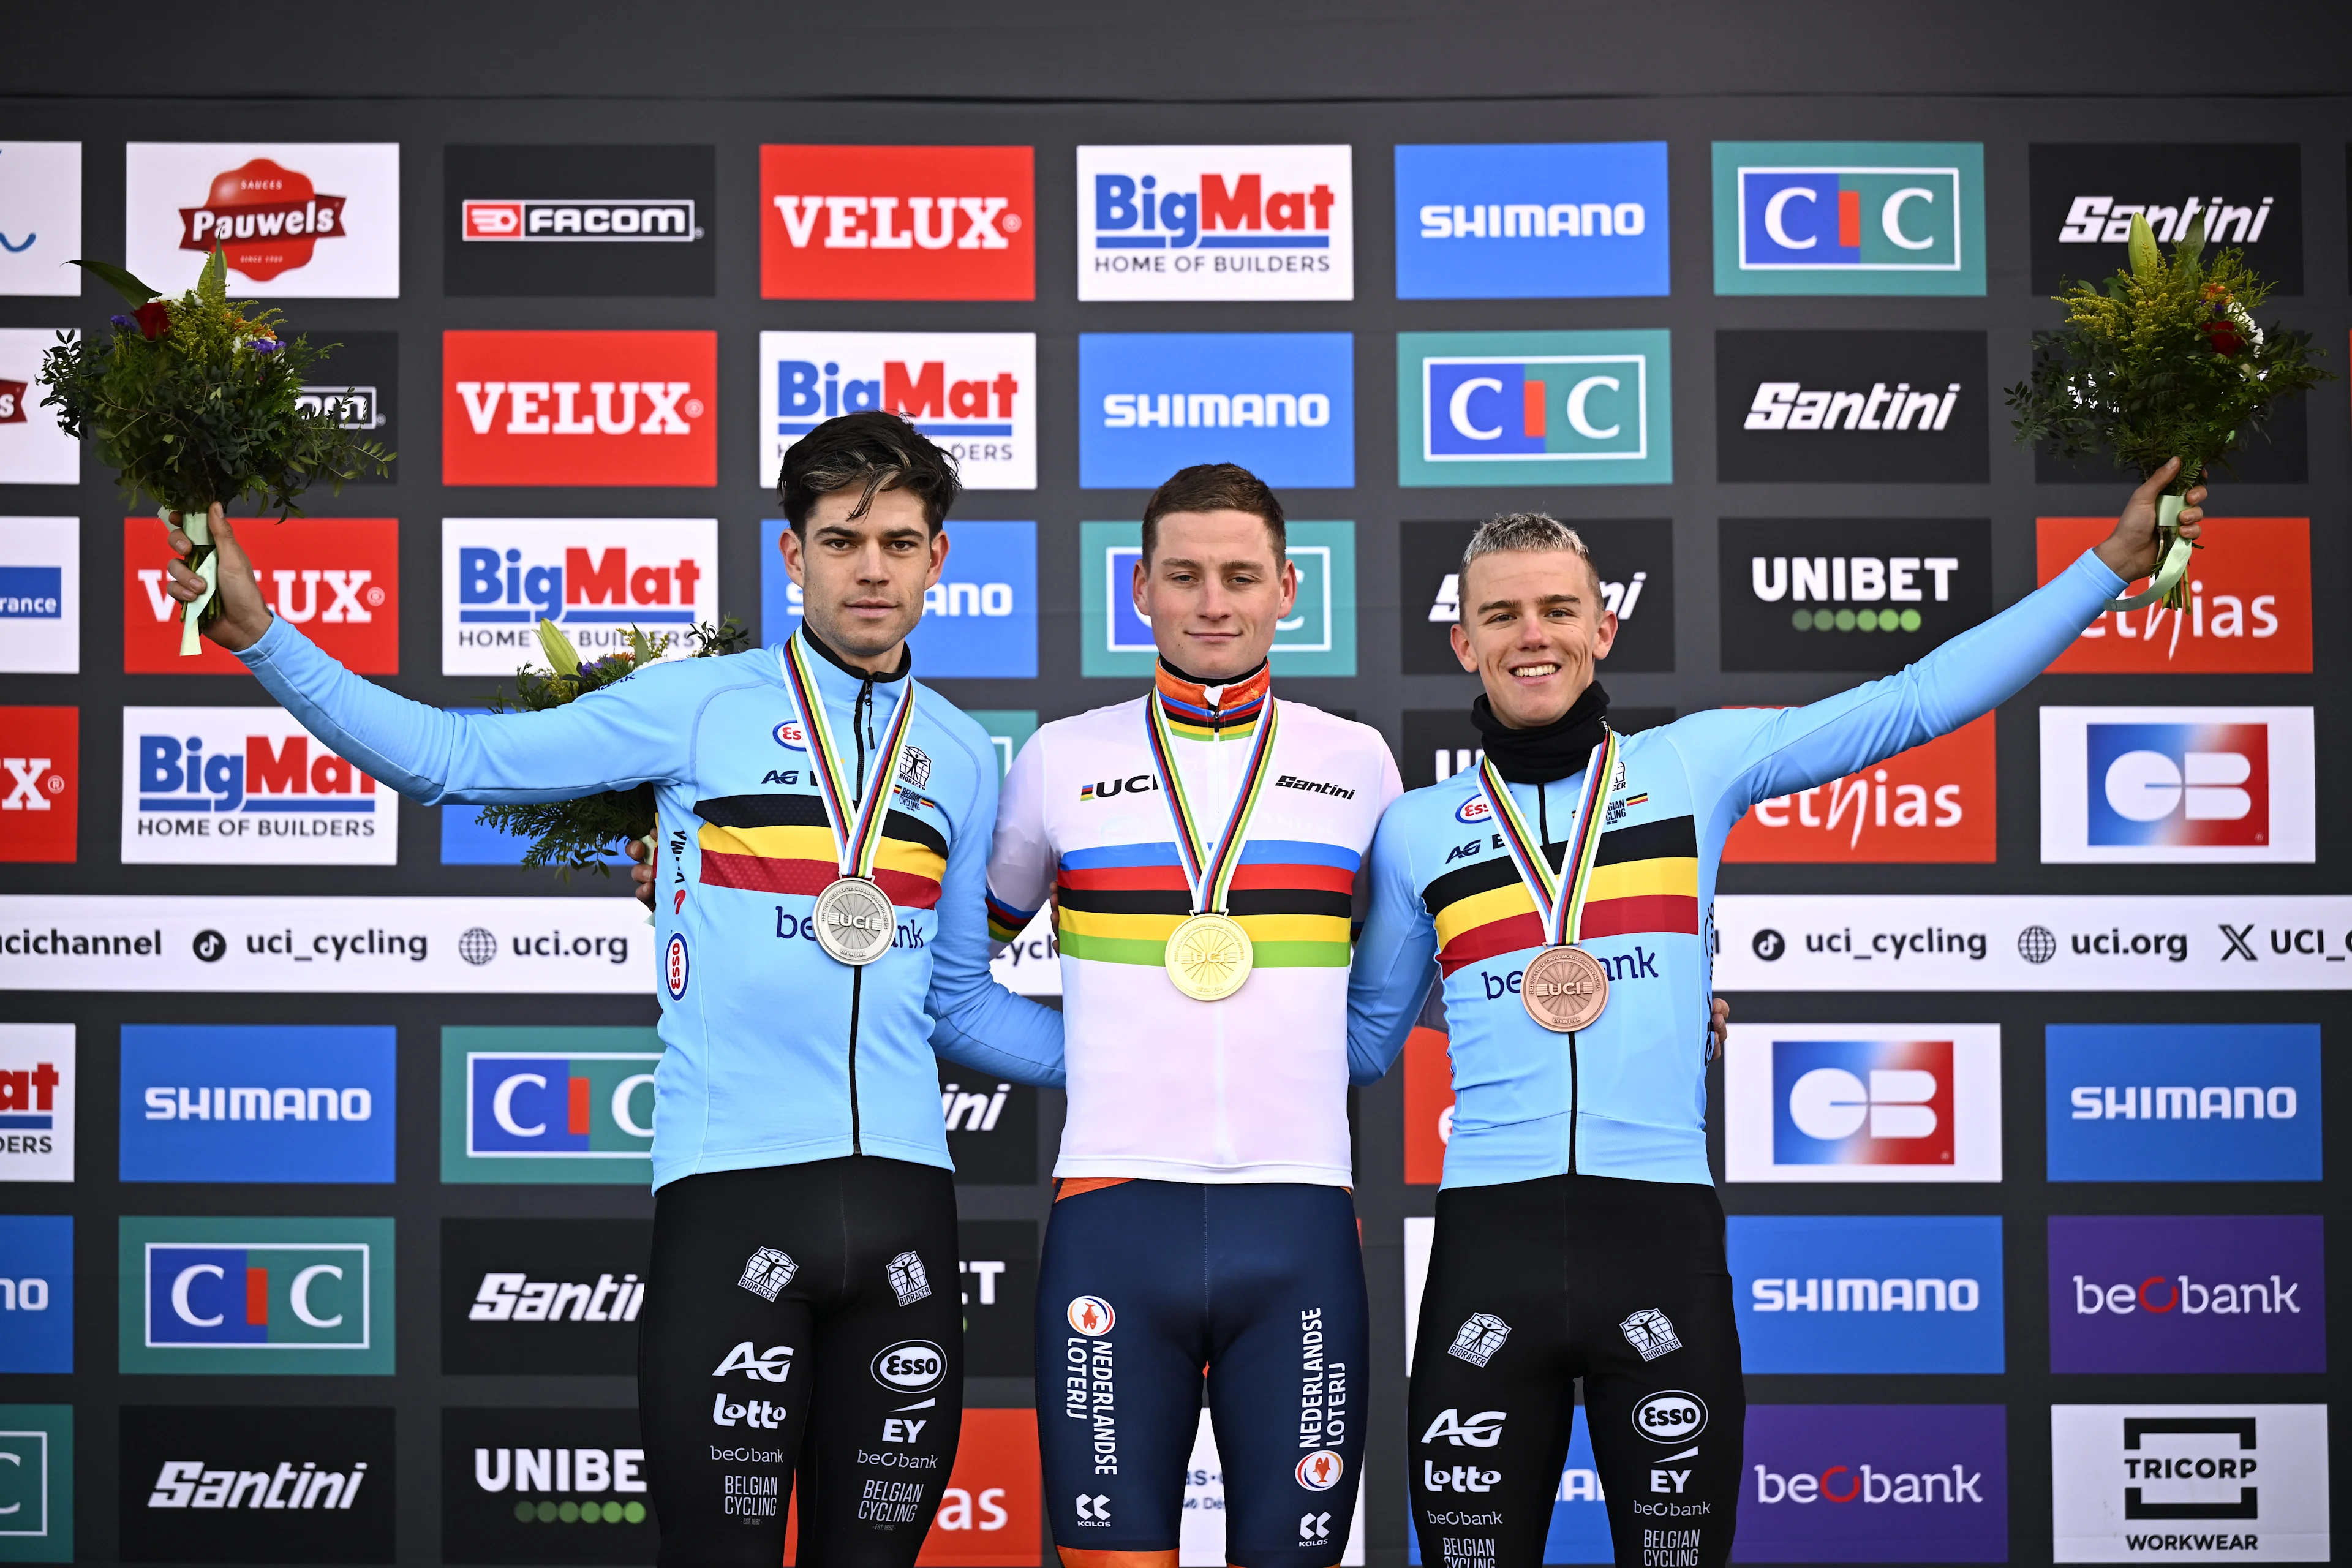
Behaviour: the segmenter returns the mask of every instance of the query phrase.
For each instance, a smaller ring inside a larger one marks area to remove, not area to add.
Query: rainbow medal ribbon
[[[1601,810],[1619,763],[1619,736],[1604,724],[1604,739],[1591,753],[1562,876],[1554,870],[1490,760],[1481,757],[1478,785],[1543,923],[1547,946],[1527,963],[1519,990],[1524,1007],[1536,1023],[1553,1032],[1572,1033],[1588,1027],[1601,1016],[1608,1003],[1608,973],[1602,963],[1577,944],[1601,833]]]
[[[1239,991],[1254,967],[1254,946],[1245,930],[1229,915],[1230,888],[1246,841],[1248,826],[1268,773],[1277,723],[1277,707],[1270,693],[1265,700],[1252,752],[1223,831],[1213,848],[1203,843],[1177,765],[1173,734],[1156,690],[1146,700],[1147,732],[1157,784],[1171,819],[1191,897],[1191,912],[1166,942],[1163,963],[1171,983],[1183,995],[1204,1002],[1218,1001]]]
[[[890,950],[896,936],[896,910],[873,876],[893,780],[898,775],[916,703],[916,689],[910,678],[891,720],[872,775],[855,794],[831,732],[824,703],[798,635],[781,649],[780,663],[813,764],[812,770],[836,849],[838,877],[817,894],[812,917],[817,943],[836,961],[854,967],[870,963]]]

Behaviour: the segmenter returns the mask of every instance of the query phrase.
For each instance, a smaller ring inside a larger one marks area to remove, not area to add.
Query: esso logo
[[[664,967],[665,981],[668,995],[674,1001],[682,998],[688,989],[690,967],[688,944],[682,935],[674,934],[667,947]]]
[[[878,1352],[870,1365],[875,1381],[883,1386],[905,1393],[925,1393],[939,1386],[944,1380],[946,1366],[945,1355],[939,1345],[928,1341],[911,1340],[895,1343]]]
[[[1295,1469],[1296,1478],[1299,1485],[1307,1489],[1318,1492],[1328,1490],[1338,1483],[1344,1470],[1344,1462],[1340,1456],[1329,1450],[1317,1450],[1302,1457]]]
[[[805,742],[803,730],[799,721],[787,721],[776,726],[773,731],[773,738],[781,746],[796,751],[805,751]]]
[[[1066,1310],[1066,1318],[1072,1329],[1078,1333],[1091,1337],[1100,1337],[1109,1333],[1115,1323],[1115,1313],[1109,1303],[1101,1298],[1088,1295],[1073,1299]]]
[[[1696,1394],[1683,1391],[1663,1391],[1644,1398],[1634,1406],[1631,1418],[1637,1431],[1645,1437],[1659,1443],[1679,1443],[1698,1436],[1706,1426],[1707,1411],[1704,1402]]]
[[[1455,813],[1458,821],[1467,824],[1484,824],[1491,818],[1492,810],[1483,793],[1466,801]]]

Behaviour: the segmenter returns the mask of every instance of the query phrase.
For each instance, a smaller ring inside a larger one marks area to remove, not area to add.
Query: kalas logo
[[[1714,149],[1717,293],[1792,293],[1983,294],[1984,289],[1982,146],[1974,143],[1716,142]]]
[[[784,452],[819,424],[838,416],[877,408],[902,416],[954,456],[966,488],[1019,489],[1035,488],[1035,337],[1029,333],[876,333],[772,331],[761,333],[761,486],[773,489]]]
[[[70,707],[8,707],[0,710],[0,862],[73,863],[78,856],[79,709]]]
[[[1133,299],[1351,299],[1352,295],[1351,149],[1344,144],[1284,146],[1082,146],[1077,150],[1080,300]]]
[[[676,635],[697,623],[717,620],[717,525],[714,520],[451,520],[443,521],[443,667],[446,674],[501,674],[537,646],[534,626],[541,617],[557,621],[589,658],[626,648],[629,627]]]
[[[624,485],[709,486],[716,483],[716,333],[708,331],[450,331],[444,333],[444,484],[456,485]]]
[[[1733,827],[1723,851],[1727,863],[1992,863],[1997,858],[1997,784],[1995,716],[1990,713],[1867,770],[1822,785],[1759,802]]]
[[[2053,672],[2308,673],[2312,668],[2312,604],[2308,518],[2238,518],[2208,521],[2203,539],[2210,548],[2199,552],[2188,582],[2188,605],[2177,612],[2159,604],[2099,615],[2052,667]],[[2050,582],[2112,531],[2114,519],[2043,517],[2036,521],[2040,581]]]
[[[180,248],[207,255],[217,246],[223,249],[227,265],[255,281],[266,281],[310,262],[319,239],[342,237],[341,216],[347,197],[319,193],[307,174],[287,169],[268,158],[256,158],[215,176],[205,204],[179,209],[183,226]]]
[[[252,559],[258,587],[274,616],[294,626],[345,666],[364,674],[399,673],[399,523],[392,518],[290,518],[281,521],[239,519],[238,539]],[[170,558],[164,524],[152,514],[123,520],[123,667],[127,672],[163,674],[243,674],[243,664],[206,638],[197,658],[181,657],[181,605],[165,592],[163,563]]]
[[[761,295],[771,299],[958,300],[1034,300],[1034,150],[1026,146],[927,147],[768,144],[761,149]]]
[[[396,795],[314,741],[291,714],[276,708],[125,708],[121,857],[125,863],[309,864],[393,864],[396,857]]]

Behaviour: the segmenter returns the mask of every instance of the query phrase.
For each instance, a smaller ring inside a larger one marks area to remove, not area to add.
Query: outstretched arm
[[[1013,1081],[1057,1088],[1064,1084],[1062,1016],[1055,1011],[1009,992],[993,979],[990,968],[991,944],[985,891],[992,834],[999,818],[998,765],[992,750],[971,758],[979,781],[965,811],[957,821],[938,908],[938,933],[933,943],[929,1009],[936,1021],[930,1043],[939,1056]]]

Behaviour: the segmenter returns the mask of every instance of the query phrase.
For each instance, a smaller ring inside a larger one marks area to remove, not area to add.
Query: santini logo
[[[1945,429],[1962,389],[1959,382],[1949,383],[1942,393],[1913,389],[1909,382],[1898,382],[1891,392],[1884,382],[1875,382],[1869,392],[1805,389],[1801,383],[1766,381],[1758,385],[1743,426],[1746,430],[1789,430],[1939,431]]]
[[[369,1467],[365,1460],[355,1462],[348,1472],[324,1470],[314,1461],[304,1461],[298,1469],[292,1460],[281,1461],[271,1470],[210,1469],[203,1460],[169,1460],[163,1465],[145,1505],[151,1509],[184,1509],[348,1510],[354,1504]]]
[[[606,1271],[593,1284],[532,1280],[524,1273],[485,1273],[467,1313],[470,1321],[548,1321],[635,1322],[643,1308],[646,1286],[635,1273],[626,1273],[617,1281]]]
[[[2077,195],[2070,206],[2058,237],[2061,244],[2122,243],[2127,239],[2132,217],[2144,216],[2158,241],[2170,243],[2186,238],[2200,216],[2204,218],[2208,244],[2260,242],[2276,198],[2265,195],[2254,205],[2229,205],[2219,194],[2200,206],[2200,196],[2192,194],[2177,205],[2117,201],[2106,194]]]
[[[467,200],[463,204],[462,237],[466,242],[688,243],[701,237],[691,198],[599,201],[540,199]]]

